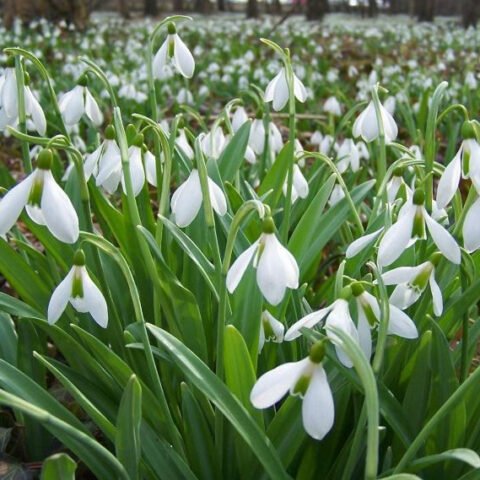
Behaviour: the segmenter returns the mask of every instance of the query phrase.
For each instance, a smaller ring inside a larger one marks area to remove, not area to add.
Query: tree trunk
[[[129,19],[130,17],[130,13],[127,2],[126,0],[119,0],[119,6],[118,4],[120,16],[121,15],[123,19]]]
[[[246,14],[247,14],[247,18],[258,18],[259,14],[259,12],[257,0],[248,0]]]
[[[416,14],[418,18],[418,21],[423,22],[433,22],[435,14],[435,6],[436,0],[416,0]]]
[[[368,5],[368,16],[371,17],[377,16],[378,12],[378,8],[377,1],[375,0],[369,0]]]
[[[209,0],[195,0],[195,4],[194,9],[196,12],[203,13],[207,13],[209,9]]]
[[[480,6],[477,0],[463,0],[462,7],[462,21],[464,28],[472,27],[476,27],[480,14]]]
[[[328,0],[307,0],[306,7],[306,16],[307,20],[321,20],[325,14],[329,11],[329,7]]]
[[[183,0],[174,0],[173,5],[173,7],[174,11],[179,12],[183,11],[184,9],[184,7]]]
[[[147,16],[154,16],[158,15],[158,10],[157,1],[155,0],[144,0],[144,14]]]
[[[217,4],[218,10],[222,12],[226,11],[226,9],[225,0],[217,0]]]

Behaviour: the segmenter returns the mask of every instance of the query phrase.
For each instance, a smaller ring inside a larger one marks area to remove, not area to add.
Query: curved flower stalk
[[[265,342],[272,341],[276,343],[282,343],[284,338],[284,334],[285,328],[283,324],[274,317],[268,310],[263,310],[261,317],[259,340],[258,353],[260,354],[263,349]]]
[[[285,363],[264,374],[258,379],[251,392],[250,399],[255,408],[264,409],[274,405],[289,392],[292,395],[298,395],[303,399],[302,408],[302,419],[304,428],[309,435],[317,440],[322,440],[331,429],[334,423],[334,404],[333,397],[322,362],[325,354],[325,347],[322,341],[312,346],[309,356],[300,361]]]
[[[360,137],[365,141],[369,143],[378,138],[380,134],[375,106],[373,100],[371,100],[367,107],[359,116],[354,123],[352,131],[354,137]],[[386,144],[395,140],[398,134],[398,128],[391,114],[380,104],[380,109],[381,119],[383,126]]]
[[[352,295],[352,291],[350,287],[345,287],[342,291],[339,298],[330,305],[317,311],[312,312],[299,320],[288,329],[284,338],[287,342],[300,337],[302,328],[312,328],[325,319],[325,323],[324,327],[328,336],[335,345],[336,353],[341,363],[349,368],[353,366],[352,362],[340,345],[341,343],[336,335],[329,332],[329,327],[335,327],[343,331],[347,334],[357,343],[359,343],[359,334],[350,314],[348,301]]]
[[[153,73],[156,78],[160,79],[164,77],[166,68],[170,65],[174,67],[176,71],[186,78],[190,78],[193,76],[195,68],[195,61],[189,49],[181,39],[177,33],[175,24],[173,22],[169,22],[167,27],[168,31],[168,36],[154,57],[153,62]]]
[[[247,268],[253,261],[253,265],[257,272],[256,275],[257,283],[265,299],[272,305],[278,305],[284,297],[287,288],[294,289],[298,288],[299,282],[299,267],[293,255],[280,243],[275,234],[275,227],[271,217],[267,217],[263,223],[263,232],[257,241],[256,241],[246,250],[239,256],[229,269],[226,280],[227,289],[230,293],[234,292],[241,280]]]
[[[70,270],[67,275],[57,287],[53,293],[48,306],[48,322],[52,324],[56,323],[69,303],[80,313],[89,313],[98,325],[103,328],[106,328],[108,323],[108,311],[106,301],[100,290],[91,279],[85,266],[85,256],[82,250],[77,250],[74,256],[73,266]]]
[[[87,78],[85,74],[78,80],[78,84],[71,90],[63,95],[58,102],[60,111],[64,121],[67,126],[73,126],[79,122],[83,115],[86,115],[95,126],[100,126],[103,122],[103,115],[95,99],[87,87]]]
[[[461,177],[471,179],[477,191],[480,192],[480,145],[474,136],[474,132],[470,133],[468,128],[463,128],[462,131],[465,138],[455,156],[447,166],[444,171],[439,181],[436,198],[439,208],[444,208],[449,204],[457,190]]]
[[[390,297],[390,303],[403,310],[409,307],[415,303],[426,289],[429,285],[432,296],[433,304],[433,311],[436,316],[440,316],[443,311],[443,303],[442,294],[435,278],[435,269],[442,255],[437,252],[432,255],[429,260],[415,267],[399,267],[382,274],[382,279],[385,285],[396,285],[395,289]]]
[[[51,168],[53,156],[51,150],[44,150],[37,156],[37,168],[20,183],[10,190],[0,201],[0,235],[4,235],[12,228],[24,208],[31,219],[39,225],[45,225],[55,238],[66,243],[75,243],[79,236],[79,222],[77,214],[69,198],[56,182],[51,172]]]
[[[289,98],[289,91],[286,68],[282,67],[279,73],[271,80],[266,89],[264,98],[265,102],[272,102],[273,109],[276,111],[280,111],[287,105]],[[296,99],[302,103],[306,102],[307,96],[307,92],[304,85],[297,76],[293,72],[293,92]]]
[[[353,295],[357,304],[358,318],[357,326],[360,345],[368,360],[372,353],[372,343],[371,330],[379,324],[381,317],[381,311],[379,303],[376,297],[366,291],[360,283],[355,283],[351,285]],[[415,324],[410,317],[406,314],[390,299],[389,310],[389,316],[387,334],[394,335],[408,339],[414,339],[418,337],[418,331]]]
[[[427,212],[424,206],[425,195],[422,189],[417,189],[412,196],[402,207],[398,215],[397,222],[388,229],[379,243],[378,260],[379,267],[387,266],[394,262],[403,252],[408,246],[413,244],[418,239],[426,239],[426,228],[427,228],[434,242],[445,257],[453,263],[459,264],[461,259],[460,249],[455,240],[447,230],[433,219]]]
[[[14,126],[19,122],[18,88],[15,67],[7,66],[0,88],[0,130],[5,129],[7,125]],[[25,72],[24,90],[25,112],[26,118],[32,121],[28,125],[30,130],[35,129],[39,135],[44,136],[46,132],[47,126],[45,115],[41,106],[37,99],[31,90],[29,85],[30,81],[29,75]]]
[[[200,210],[203,200],[200,178],[198,170],[194,168],[187,179],[174,193],[171,199],[171,207],[175,222],[181,228],[186,227],[192,223]],[[214,181],[207,177],[209,193],[212,207],[218,215],[222,216],[226,214],[227,210],[227,205],[226,198],[222,190]]]

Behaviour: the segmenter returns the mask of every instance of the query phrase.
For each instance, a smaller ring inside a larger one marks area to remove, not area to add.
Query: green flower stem
[[[144,319],[142,313],[140,324],[141,326],[142,342],[144,346],[150,377],[157,396],[162,404],[164,410],[171,435],[172,442],[177,451],[182,454],[183,450],[181,437],[174,423],[156,366]],[[122,169],[125,180],[127,206],[134,226],[142,225],[134,194],[130,172],[128,154],[128,145],[119,107],[114,107],[114,122],[118,143],[120,148],[122,163]],[[156,268],[147,243],[145,239],[140,233],[136,227],[135,234],[141,250],[142,255],[154,285],[155,293],[159,288]]]
[[[349,335],[339,328],[331,326],[330,329],[335,336],[339,338],[342,345],[351,360],[363,386],[365,398],[365,403],[367,418],[367,436],[365,474],[365,480],[377,480],[379,439],[379,402],[378,391],[375,376],[369,363],[359,346]]]
[[[462,104],[453,104],[446,108],[438,117],[436,122],[437,126],[441,123],[445,116],[447,116],[450,112],[458,110],[463,114],[464,120],[469,120],[469,113],[466,107]]]
[[[380,295],[380,317],[377,343],[372,364],[372,368],[375,374],[379,375],[383,362],[387,339],[388,329],[390,314],[390,305],[387,291],[380,273],[373,262],[369,262],[368,265],[373,271],[378,284],[378,287]]]
[[[424,446],[428,438],[441,421],[462,401],[464,401],[467,397],[467,393],[470,388],[474,388],[478,390],[480,379],[480,368],[477,368],[457,389],[441,407],[437,411],[430,419],[420,432],[417,434],[405,453],[398,463],[394,470],[393,474],[403,472],[409,464],[414,458],[416,454],[422,446]]]
[[[468,352],[469,348],[469,336],[470,325],[469,318],[468,309],[463,313],[462,324],[462,332],[461,353],[460,376],[460,383],[464,382],[468,376],[470,368],[470,364]],[[461,287],[462,293],[466,291],[468,286],[467,276],[462,270],[460,274]]]
[[[110,100],[114,108],[118,106],[118,102],[114,91],[106,75],[103,71],[96,63],[89,59],[84,57],[80,57],[80,60],[84,63],[89,67],[91,72],[95,74],[100,80],[105,87],[109,94]]]
[[[364,437],[363,437],[365,426],[367,419],[367,411],[366,402],[364,402],[357,423],[355,430],[354,436],[350,447],[350,451],[342,476],[342,480],[351,480],[353,477],[353,473],[357,462],[361,451],[362,453]]]
[[[15,58],[15,72],[17,88],[18,114],[18,119],[19,129],[22,133],[26,133],[26,119],[25,96],[24,69],[23,69],[21,57],[17,55]],[[22,158],[25,171],[28,174],[32,172],[32,166],[29,149],[29,144],[25,141],[21,141]]]
[[[377,158],[377,169],[376,173],[377,181],[377,192],[379,192],[381,185],[386,174],[387,167],[386,152],[385,133],[383,121],[381,113],[381,105],[380,100],[378,94],[378,85],[372,89],[372,98],[374,105],[377,121],[379,133],[379,150]],[[386,192],[384,191],[381,196],[383,202],[386,202],[387,200]]]
[[[289,51],[287,49],[287,54],[284,61],[285,65],[289,94],[289,159],[287,175],[287,185],[285,201],[284,216],[281,226],[280,236],[284,244],[287,244],[288,240],[288,234],[290,227],[290,220],[292,204],[293,176],[293,172],[295,160],[296,117],[296,108],[294,90],[294,77],[293,68],[291,63]]]
[[[432,212],[433,196],[433,172],[436,153],[436,131],[438,112],[442,98],[448,86],[448,82],[442,82],[436,89],[433,95],[428,115],[425,136],[425,176],[428,180],[425,186],[426,198],[426,205],[427,211]]]
[[[359,232],[360,236],[364,234],[364,230],[362,222],[349,191],[348,187],[345,183],[341,174],[332,160],[324,154],[315,152],[305,152],[302,154],[302,158],[311,157],[318,159],[326,163],[331,170],[335,175],[345,195],[346,200],[349,205],[354,218],[355,223]]]

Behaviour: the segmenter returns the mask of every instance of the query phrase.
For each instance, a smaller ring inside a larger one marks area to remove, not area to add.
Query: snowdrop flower
[[[48,306],[48,321],[50,325],[56,323],[69,303],[80,313],[89,313],[100,327],[106,328],[108,321],[108,314],[107,305],[104,297],[99,289],[91,279],[85,266],[85,256],[82,250],[77,250],[74,256],[73,265],[67,275],[57,287],[53,293]]]
[[[202,136],[200,141],[202,150],[206,157],[215,159],[215,160],[219,158],[222,152],[227,145],[227,140],[221,127],[220,128],[217,124],[212,130]]]
[[[359,156],[359,152],[355,142],[352,139],[346,138],[342,143],[337,153],[337,167],[340,173],[344,173],[348,168],[348,166],[351,166],[353,172],[358,171],[360,167]]]
[[[352,258],[355,256],[376,240],[384,230],[384,227],[381,228],[371,233],[362,236],[357,239],[350,244],[346,251],[346,259]]]
[[[323,107],[324,111],[334,116],[341,116],[342,112],[341,111],[341,106],[339,102],[336,97],[332,96],[325,101],[325,102]]]
[[[286,71],[285,67],[282,67],[279,73],[271,80],[266,89],[264,98],[265,102],[273,102],[272,104],[274,111],[279,111],[283,109],[287,103],[290,95]],[[293,72],[293,93],[297,100],[304,104],[307,98],[307,92],[304,85]]]
[[[178,130],[178,135],[175,141],[175,144],[189,160],[193,160],[194,156],[194,152],[188,141],[188,139],[184,129],[183,128]]]
[[[266,341],[272,341],[276,343],[283,343],[284,332],[285,328],[283,324],[274,317],[267,309],[262,312],[261,318],[259,338],[259,345],[258,349],[259,353],[263,350],[263,347]]]
[[[300,337],[302,328],[312,328],[325,319],[325,329],[329,338],[335,343],[335,349],[340,362],[348,368],[354,365],[341,346],[341,342],[335,333],[329,332],[329,327],[334,327],[343,331],[353,339],[356,343],[360,343],[357,329],[350,315],[348,300],[351,297],[352,291],[350,287],[345,287],[342,291],[339,298],[330,305],[317,311],[312,312],[299,320],[288,329],[284,338],[287,342]]]
[[[404,181],[403,176],[403,168],[399,167],[394,170],[392,176],[388,182],[386,187],[387,199],[389,204],[393,204],[396,199],[400,189],[403,186],[407,187]]]
[[[353,295],[357,304],[358,318],[357,326],[360,345],[368,360],[372,353],[372,344],[371,329],[375,327],[379,322],[381,317],[381,312],[379,303],[376,297],[366,291],[360,283],[355,282],[351,286]],[[409,339],[414,339],[418,337],[418,331],[412,319],[406,314],[390,299],[388,328],[387,333]]]
[[[238,106],[235,111],[235,112],[232,117],[232,128],[235,134],[248,120],[248,116],[243,106]]]
[[[77,214],[69,198],[56,182],[51,172],[51,167],[53,156],[50,150],[44,150],[37,156],[37,168],[20,183],[10,190],[0,201],[0,236],[4,236],[13,226],[24,208],[31,219],[39,225],[45,225],[55,238],[66,243],[75,243],[79,235],[79,223]]]
[[[478,191],[480,191],[480,145],[475,138],[475,133],[468,130],[468,124],[465,122],[462,132],[465,138],[455,156],[447,166],[444,171],[439,181],[436,198],[439,208],[444,208],[449,204],[457,190],[462,175],[465,178],[470,178]]]
[[[336,184],[332,190],[328,202],[329,206],[332,207],[338,203],[344,198],[345,198],[345,194],[340,184]]]
[[[156,158],[149,150],[145,150],[143,154],[145,165],[145,169],[146,179],[149,184],[157,188],[157,183]],[[161,153],[161,162],[163,162],[163,153]]]
[[[321,132],[317,130],[311,135],[310,142],[311,144],[318,147],[319,148],[322,142],[323,138],[323,136]]]
[[[182,104],[189,105],[193,105],[194,101],[193,95],[189,90],[185,88],[181,88],[178,93],[176,97],[176,99],[177,103]]]
[[[463,236],[465,249],[470,253],[475,251],[480,248],[480,196],[472,205],[466,214],[463,226]]]
[[[367,142],[371,142],[379,136],[378,122],[375,110],[374,102],[371,100],[367,107],[359,116],[354,123],[352,130],[354,137],[362,137],[363,140]],[[386,143],[389,143],[396,139],[398,132],[398,128],[391,114],[380,104],[380,112],[383,125]]]
[[[182,228],[191,224],[196,217],[202,204],[203,197],[198,169],[193,169],[188,178],[174,193],[171,199],[171,207],[175,222],[178,226]],[[226,214],[227,210],[227,204],[225,196],[222,190],[217,184],[207,177],[209,194],[212,207],[218,215],[222,216]]]
[[[278,127],[272,122],[270,122],[269,127],[269,144],[270,148],[274,154],[276,154],[280,152],[283,147],[283,141],[281,133]]]
[[[328,379],[322,364],[325,353],[323,342],[318,342],[312,347],[309,357],[297,362],[291,362],[283,364],[264,374],[258,379],[251,392],[250,399],[255,408],[264,409],[274,405],[288,392],[292,395],[298,395],[303,398],[302,409],[302,417],[303,425],[307,433],[315,439],[322,440],[331,429],[334,422],[334,402]]]
[[[165,68],[171,65],[185,78],[191,78],[193,75],[195,67],[195,62],[192,54],[176,32],[176,27],[174,23],[170,22],[168,25],[168,36],[156,54],[153,60],[153,73],[156,78],[162,78]]]
[[[253,120],[249,136],[249,145],[252,149],[256,155],[260,155],[263,153],[265,146],[265,137],[266,133],[265,131],[264,122],[262,118],[257,118]]]
[[[396,104],[396,100],[394,96],[390,96],[385,100],[384,105],[384,106],[386,110],[389,114],[393,116],[395,112]]]
[[[411,198],[409,198],[398,214],[397,222],[388,229],[385,233],[379,244],[378,257],[378,263],[380,267],[387,266],[394,262],[404,251],[408,246],[415,242],[418,238],[422,239],[426,238],[426,226],[431,236],[433,241],[447,259],[456,264],[460,264],[461,256],[460,249],[455,240],[447,230],[433,219],[427,212],[424,206],[424,193],[422,189],[417,189]]]
[[[132,185],[133,193],[135,197],[139,195],[145,183],[145,172],[142,160],[143,134],[138,134],[134,144],[129,147],[128,152],[128,158],[130,174]],[[127,193],[124,174],[122,175],[121,182],[124,193]]]
[[[0,129],[4,129],[8,125],[15,126],[18,122],[18,89],[16,75],[14,67],[7,67],[4,76],[4,80],[0,89],[0,105],[3,107],[0,112]],[[47,125],[44,112],[37,99],[31,90],[29,84],[30,81],[28,73],[25,72],[24,100],[25,102],[25,112],[27,119],[31,120],[31,125],[29,121],[29,131],[31,126],[42,136],[46,134]]]
[[[435,279],[435,268],[438,264],[441,258],[441,254],[437,252],[432,255],[429,260],[415,267],[399,267],[382,274],[382,278],[385,285],[397,285],[390,297],[390,303],[403,310],[409,307],[417,301],[429,285],[433,301],[433,311],[436,316],[440,316],[443,311],[443,303],[441,291]]]
[[[87,86],[87,79],[85,75],[79,79],[78,83],[73,89],[62,96],[59,102],[59,108],[65,123],[68,127],[77,124],[85,113],[95,126],[100,126],[103,122],[103,115],[95,99],[90,92]]]
[[[267,217],[263,223],[263,232],[257,241],[256,241],[235,260],[228,272],[226,281],[228,292],[233,293],[240,282],[247,268],[253,260],[253,265],[256,270],[256,275],[257,283],[265,299],[272,305],[278,305],[282,300],[285,294],[287,288],[294,289],[298,288],[299,282],[299,270],[297,262],[291,253],[284,247],[280,243],[275,234],[275,227],[271,217]]]
[[[300,169],[298,164],[294,164],[293,169],[293,179],[291,195],[291,203],[293,204],[299,198],[305,199],[308,195],[309,191],[309,187],[308,183]],[[283,186],[283,193],[286,197],[287,193],[287,179]]]

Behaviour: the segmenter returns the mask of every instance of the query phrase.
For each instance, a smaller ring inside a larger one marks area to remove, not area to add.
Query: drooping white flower
[[[274,111],[279,111],[283,109],[289,100],[289,92],[286,69],[282,67],[279,73],[271,80],[266,89],[264,98],[265,102],[273,102],[272,104]],[[297,76],[293,72],[293,84],[294,96],[303,104],[307,98],[307,92],[304,85]]]
[[[352,338],[356,343],[360,343],[357,329],[352,319],[350,314],[348,301],[346,300],[351,294],[348,286],[346,288],[347,293],[336,300],[329,306],[313,312],[300,319],[289,328],[286,333],[284,339],[290,341],[298,338],[301,334],[300,330],[303,328],[312,328],[325,319],[325,329],[329,337],[335,344],[335,349],[340,362],[348,368],[352,367],[353,363],[344,351],[338,336],[329,330],[330,326],[340,329]]]
[[[341,106],[337,98],[333,96],[330,96],[325,102],[323,106],[324,111],[334,116],[341,116],[342,112]]]
[[[168,36],[156,54],[153,60],[153,73],[156,78],[163,78],[165,69],[171,64],[184,78],[190,78],[193,76],[195,67],[195,62],[191,52],[176,32],[176,28],[174,24],[170,22],[168,25]]]
[[[344,198],[345,198],[345,194],[341,185],[340,184],[336,184],[332,190],[332,191],[328,200],[328,204],[331,208],[332,207],[338,203]]]
[[[259,337],[259,345],[258,350],[260,354],[266,341],[272,341],[276,343],[280,343],[283,342],[284,332],[285,328],[283,324],[274,317],[267,309],[262,312],[261,319]]]
[[[337,167],[340,173],[344,173],[350,165],[353,172],[358,171],[360,167],[359,156],[359,152],[355,142],[351,138],[346,138],[342,143],[337,153]]]
[[[52,154],[50,150],[42,150],[37,159],[37,168],[21,182],[9,191],[0,201],[0,236],[4,235],[12,228],[24,208],[29,216],[35,223],[46,226],[55,238],[66,243],[75,243],[79,236],[79,223],[77,214],[69,198],[56,182],[51,172]]]
[[[370,101],[367,107],[359,116],[354,123],[352,132],[355,137],[362,137],[363,140],[367,142],[371,142],[379,136],[379,130],[377,117],[373,101]],[[380,104],[380,111],[385,137],[386,143],[389,143],[396,139],[398,132],[398,128],[391,114]]]
[[[240,106],[239,105],[236,109],[234,114],[233,114],[231,122],[234,133],[238,132],[240,129],[249,119],[244,107]]]
[[[460,249],[455,240],[447,230],[433,219],[427,212],[424,206],[424,192],[418,188],[412,197],[408,199],[399,212],[397,222],[390,227],[385,233],[379,244],[378,257],[378,263],[381,267],[390,265],[403,253],[406,248],[418,239],[426,239],[426,228],[427,228],[434,242],[445,257],[455,264],[459,264],[461,258]]]
[[[48,307],[48,321],[50,325],[56,323],[69,303],[79,312],[84,313],[89,313],[99,326],[106,328],[108,321],[108,311],[106,302],[104,296],[92,280],[89,275],[85,266],[85,257],[83,251],[80,250],[75,253],[74,260],[74,264],[66,276],[54,291],[50,300]]]
[[[252,123],[250,131],[249,140],[249,145],[252,149],[256,155],[260,155],[263,153],[265,146],[265,131],[264,122],[262,118],[255,118]]]
[[[455,156],[447,166],[444,171],[439,181],[436,198],[439,208],[444,208],[449,204],[457,190],[461,177],[466,178],[470,178],[478,191],[480,191],[480,145],[474,138],[464,139]]]
[[[362,236],[352,242],[348,247],[346,251],[346,258],[352,258],[374,242],[380,235],[383,231],[385,227],[381,227],[381,228],[375,231],[368,234]]]
[[[174,193],[171,199],[171,207],[175,222],[180,227],[185,227],[191,224],[196,217],[202,205],[203,199],[199,174],[198,169],[193,169],[188,178]],[[207,178],[210,199],[212,207],[218,215],[223,216],[227,211],[227,204],[225,196],[221,188],[209,178]]]
[[[279,129],[274,122],[269,122],[269,146],[274,154],[278,154],[283,147],[283,141],[281,133]]]
[[[395,169],[392,176],[388,182],[386,187],[387,199],[389,204],[393,204],[396,199],[400,189],[403,186],[407,187],[403,178],[403,169],[401,168],[399,169]]]
[[[175,140],[175,144],[189,160],[193,160],[194,156],[194,152],[188,141],[188,139],[184,129],[179,129],[177,138]]]
[[[288,392],[292,395],[298,395],[303,398],[302,409],[302,417],[303,425],[307,433],[315,439],[322,440],[331,429],[334,422],[334,402],[327,376],[322,364],[324,353],[324,347],[316,347],[317,343],[312,349],[310,356],[300,361],[285,363],[264,374],[258,379],[251,392],[250,399],[253,405],[259,409],[264,409],[274,405]]]
[[[59,102],[59,107],[64,121],[67,126],[76,125],[84,114],[90,119],[95,126],[100,126],[103,122],[103,115],[95,99],[90,92],[86,83],[86,78],[84,75],[74,88],[62,96]]]
[[[207,158],[212,158],[216,160],[218,159],[228,143],[227,139],[221,127],[216,125],[213,129],[206,134],[203,134],[200,141],[201,147],[203,152]]]
[[[157,180],[156,159],[154,155],[147,149],[143,154],[145,165],[145,169],[146,179],[149,184],[157,188]],[[163,152],[161,155],[161,162],[163,162]]]
[[[463,227],[463,236],[465,249],[470,253],[475,251],[480,248],[480,196],[472,205],[469,209],[465,217]]]
[[[134,144],[129,147],[128,152],[128,156],[129,168],[132,185],[133,193],[135,197],[139,195],[145,183],[145,172],[144,167],[142,161],[142,146]],[[121,182],[124,193],[128,193],[127,192],[125,181],[125,177],[126,176],[122,175]]]
[[[299,280],[299,270],[297,262],[293,256],[279,241],[274,232],[273,220],[269,217],[264,222],[264,231],[257,241],[256,241],[235,260],[228,272],[226,282],[227,288],[230,293],[234,292],[241,280],[246,270],[251,263],[256,270],[256,277],[259,288],[266,300],[272,305],[276,305],[281,302],[285,294],[287,288],[294,289],[298,288]]]
[[[438,253],[432,255],[429,260],[415,267],[399,267],[382,274],[382,278],[385,285],[397,285],[390,298],[390,303],[403,310],[409,307],[418,300],[428,285],[432,294],[434,315],[441,316],[443,309],[443,303],[441,291],[435,279],[435,267],[442,256]]]
[[[293,170],[293,178],[291,196],[291,204],[295,203],[298,198],[306,199],[309,193],[309,185],[302,172],[298,165],[294,163]],[[287,178],[282,189],[285,196],[287,195]]]
[[[356,283],[351,285],[357,306],[358,316],[357,326],[360,345],[368,360],[372,353],[372,343],[371,330],[379,323],[381,316],[380,306],[377,298],[365,290],[361,284]],[[391,335],[396,335],[408,339],[413,339],[418,337],[418,331],[412,319],[406,314],[390,299],[389,310],[389,317],[387,333]]]

